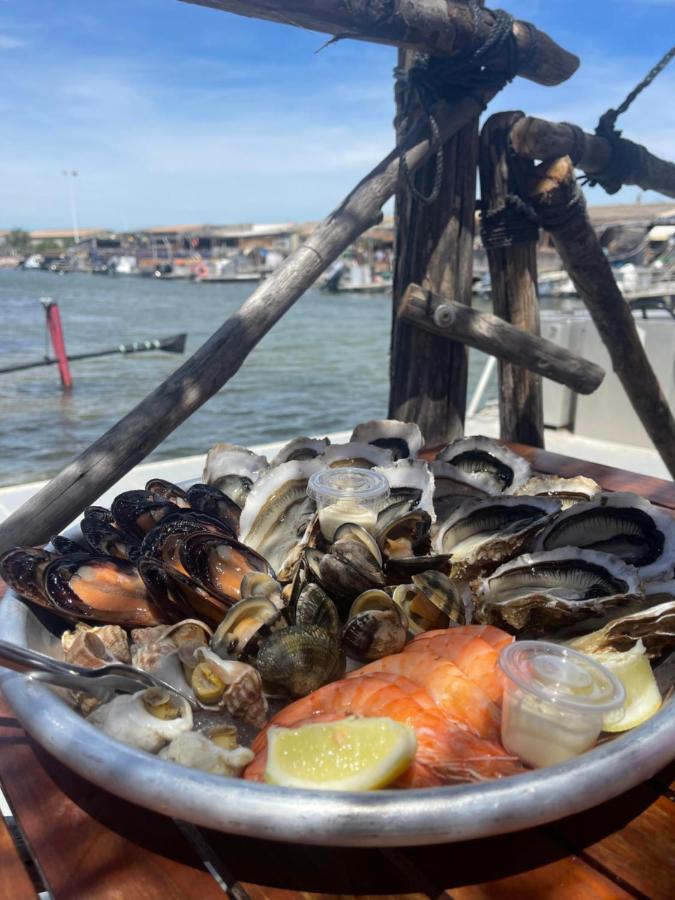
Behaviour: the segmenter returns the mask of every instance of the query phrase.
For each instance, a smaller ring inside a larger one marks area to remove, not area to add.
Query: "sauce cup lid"
[[[324,468],[316,472],[310,477],[307,489],[307,494],[314,499],[324,501],[347,499],[368,502],[387,497],[389,493],[389,483],[385,476],[375,470],[352,467]]]
[[[617,677],[605,667],[585,654],[554,643],[539,641],[519,641],[505,646],[500,653],[499,664],[505,675],[524,691],[542,700],[573,711],[606,714],[624,705],[625,689]]]

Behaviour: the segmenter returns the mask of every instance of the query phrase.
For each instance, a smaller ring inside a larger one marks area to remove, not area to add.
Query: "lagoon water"
[[[361,420],[387,416],[391,303],[387,295],[327,295],[311,289],[259,344],[232,380],[156,449],[150,459],[202,453],[218,440],[249,445],[305,434],[321,436],[332,431],[348,430]],[[59,303],[68,353],[88,352],[132,341],[188,332],[187,353],[193,352],[241,303],[256,286],[249,284],[197,284],[190,282],[27,271],[0,271],[0,366],[39,359],[45,352],[44,312],[38,300],[46,295]],[[50,477],[110,427],[185,360],[185,356],[153,352],[72,362],[73,391],[63,394],[55,365],[0,376],[0,486]],[[486,358],[472,351],[470,359],[469,397]],[[495,396],[496,386],[493,382],[484,399]]]

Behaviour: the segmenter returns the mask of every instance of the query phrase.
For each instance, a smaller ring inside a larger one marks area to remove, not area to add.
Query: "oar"
[[[86,359],[117,354],[125,354],[156,350],[179,354],[184,352],[187,334],[179,334],[166,338],[133,342],[112,348],[91,352],[75,354],[70,354],[66,357],[69,361]],[[57,363],[57,358],[46,357],[41,360],[0,368],[0,374],[12,372],[43,366],[53,365]]]

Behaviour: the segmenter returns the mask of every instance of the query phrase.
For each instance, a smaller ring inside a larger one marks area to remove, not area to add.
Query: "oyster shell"
[[[217,487],[242,508],[252,486],[269,466],[266,457],[254,453],[246,448],[237,445],[225,443],[219,443],[208,451],[202,477],[203,482]]]
[[[559,501],[550,499],[501,496],[477,501],[470,500],[460,506],[446,521],[439,525],[432,546],[436,554],[450,554],[451,577],[464,580],[494,568],[499,564],[519,554],[530,537],[548,521],[560,508]]]
[[[298,437],[284,445],[279,451],[270,464],[273,467],[289,461],[313,459],[323,454],[330,443],[329,438],[315,439],[304,437]]]
[[[342,444],[331,444],[320,458],[322,465],[333,468],[338,466],[343,467],[370,468],[377,466],[386,466],[393,462],[393,455],[390,451],[365,442],[351,442]]]
[[[565,510],[577,503],[587,501],[592,499],[601,492],[601,487],[592,479],[582,476],[577,476],[568,478],[550,475],[537,475],[532,477],[513,493],[517,495],[524,495],[556,499],[561,503],[561,508]]]
[[[261,554],[278,574],[280,580],[288,580],[286,576],[296,563],[301,543],[316,510],[315,502],[307,496],[307,484],[311,475],[323,466],[323,462],[316,459],[300,461],[290,461],[270,469],[261,476],[249,493],[240,518],[240,540]]]
[[[244,769],[253,759],[255,755],[250,749],[236,744],[230,748],[223,747],[199,732],[187,732],[179,735],[172,740],[170,744],[162,749],[158,754],[160,758],[192,768],[219,775],[233,777],[239,777]]]
[[[436,520],[433,501],[435,486],[434,477],[427,463],[422,460],[404,458],[399,460],[388,466],[374,468],[387,479],[390,489],[389,497],[385,504],[385,508],[405,500],[409,502],[410,509],[419,507],[429,514],[432,522]]]
[[[523,555],[504,564],[489,576],[472,583],[476,620],[518,632],[526,629],[533,634],[551,633],[567,625],[582,622],[591,629],[593,621],[614,615],[619,606],[631,612],[643,596],[637,571],[614,556],[604,553],[568,547],[556,550]]]
[[[118,695],[112,700],[96,708],[88,717],[89,722],[99,727],[108,735],[130,745],[154,754],[180,734],[191,730],[193,723],[192,711],[187,701],[177,695],[162,691],[160,696],[155,687],[144,691],[129,695]],[[165,702],[169,697],[177,715],[172,718],[159,718],[148,711],[148,707],[157,702]]]
[[[492,477],[478,473],[469,475],[450,463],[434,460],[428,465],[434,478],[434,486],[433,503],[436,517],[440,521],[447,519],[460,505],[470,499],[486,499],[493,494],[493,482]]]
[[[365,442],[390,451],[393,455],[394,460],[416,457],[424,445],[423,433],[415,423],[389,419],[387,420],[373,420],[357,425],[352,434],[350,442]]]
[[[573,546],[612,554],[635,566],[643,580],[672,577],[675,566],[675,521],[669,513],[659,509],[635,493],[601,493],[594,500],[576,504],[561,514],[544,529],[536,541],[536,549],[551,550],[566,546]]]
[[[460,439],[451,443],[436,456],[437,460],[450,463],[471,477],[485,476],[490,479],[492,493],[513,493],[530,478],[531,470],[529,463],[522,457],[492,439],[480,435]],[[486,483],[485,478],[481,477],[477,482],[479,487],[484,487]]]

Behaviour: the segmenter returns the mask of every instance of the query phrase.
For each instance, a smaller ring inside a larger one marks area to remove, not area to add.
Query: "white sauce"
[[[374,508],[370,507],[351,499],[342,499],[320,509],[318,514],[320,526],[324,537],[327,541],[332,541],[337,528],[347,522],[360,525],[370,531],[374,531],[377,520],[377,514]]]

